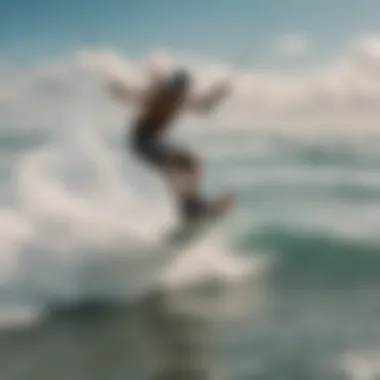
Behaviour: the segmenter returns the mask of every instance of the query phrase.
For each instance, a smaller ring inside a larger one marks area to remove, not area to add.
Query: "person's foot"
[[[233,193],[229,194],[223,195],[212,201],[210,203],[208,207],[208,214],[213,217],[220,216],[218,215],[222,214],[232,206],[235,200],[235,197]]]
[[[187,207],[183,215],[183,225],[192,226],[196,226],[204,220],[206,220],[211,217],[212,218],[217,217],[221,215],[229,209],[233,204],[235,200],[235,195],[231,193],[229,194],[225,194],[218,197],[209,201],[205,201],[190,203],[186,206],[193,206],[191,207]]]

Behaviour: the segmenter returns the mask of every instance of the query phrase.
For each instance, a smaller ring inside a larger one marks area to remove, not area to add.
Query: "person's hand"
[[[168,63],[164,58],[156,57],[155,58],[151,60],[146,64],[145,69],[146,72],[148,76],[153,83],[158,83],[164,81],[166,77],[167,79],[169,68]]]

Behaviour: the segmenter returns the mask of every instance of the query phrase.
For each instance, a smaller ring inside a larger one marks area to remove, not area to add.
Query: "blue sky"
[[[352,38],[363,35],[380,33],[380,24],[377,19],[380,12],[380,1],[374,0],[188,0],[0,0],[0,23],[2,31],[0,35],[0,57],[21,62],[29,62],[63,55],[72,50],[85,41],[96,41],[105,46],[114,47],[131,56],[141,56],[153,48],[163,48],[190,54],[206,55],[210,57],[221,58],[233,61],[248,51],[253,61],[264,63],[274,57],[268,56],[266,48],[276,36],[286,33],[300,33],[308,37],[313,48],[307,59],[308,63],[315,63],[339,53]]]

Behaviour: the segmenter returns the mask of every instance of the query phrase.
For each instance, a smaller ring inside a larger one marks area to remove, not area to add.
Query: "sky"
[[[227,60],[237,64],[276,65],[287,64],[291,55],[293,65],[311,65],[320,64],[339,55],[344,46],[358,36],[380,34],[380,25],[378,21],[380,2],[375,0],[193,0],[45,0],[0,0],[0,24],[2,28],[0,35],[0,57],[23,64],[64,55],[83,44],[95,43],[116,49],[131,57],[142,56],[152,49],[160,49]]]
[[[194,0],[188,1],[176,0],[0,0],[0,127],[42,125],[49,127],[67,115],[67,106],[72,103],[72,94],[82,87],[95,86],[90,107],[99,111],[98,119],[104,119],[108,125],[114,114],[114,109],[106,110],[102,77],[121,75],[125,81],[134,81],[141,73],[139,63],[148,62],[155,52],[162,53],[157,55],[173,61],[179,58],[191,63],[192,74],[203,84],[214,80],[221,68],[245,68],[236,72],[246,75],[234,77],[234,95],[213,124],[228,123],[233,126],[244,124],[250,127],[267,125],[302,126],[314,124],[316,128],[349,125],[361,130],[365,124],[377,130],[380,123],[380,45],[380,0]]]

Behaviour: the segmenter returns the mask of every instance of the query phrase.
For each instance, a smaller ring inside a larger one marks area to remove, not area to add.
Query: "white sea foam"
[[[163,233],[176,224],[174,209],[162,183],[139,163],[134,162],[122,144],[116,145],[112,141],[125,139],[120,133],[124,121],[122,117],[104,120],[91,105],[92,96],[86,97],[87,89],[84,84],[63,104],[59,114],[47,109],[47,123],[44,127],[41,119],[26,121],[24,128],[38,126],[39,133],[46,134],[46,142],[29,151],[21,152],[12,163],[12,175],[1,183],[5,193],[10,195],[0,207],[0,303],[6,305],[9,301],[28,302],[43,307],[49,303],[73,301],[89,298],[125,297],[160,283],[163,277],[180,277],[180,284],[189,279],[183,269],[171,268],[167,264],[175,255],[162,246]],[[193,259],[186,258],[186,269],[193,273],[192,280],[206,274],[202,268],[207,268],[207,276],[222,274],[224,279],[238,278],[243,267],[239,259],[223,245],[214,246],[211,240],[207,246],[201,245]],[[61,67],[55,67],[49,74],[61,81]],[[206,263],[199,264],[195,256],[207,258]],[[10,132],[7,125],[2,131],[4,136]],[[105,100],[105,109],[113,106]],[[78,68],[72,69],[76,78]],[[110,129],[104,128],[108,122]]]
[[[380,352],[375,350],[360,350],[356,351],[351,351],[344,355],[342,357],[339,363],[339,367],[344,371],[348,378],[355,380],[374,380],[378,378],[380,374]]]
[[[0,167],[0,195],[0,302],[11,299],[31,299],[38,303],[80,298],[87,296],[107,296],[134,291],[153,279],[164,261],[157,263],[157,247],[162,231],[175,223],[174,211],[164,187],[158,179],[130,157],[125,146],[123,130],[127,112],[111,102],[104,90],[106,79],[117,76],[141,83],[145,73],[139,64],[110,51],[82,52],[73,57],[25,69],[8,67],[0,72],[1,83],[0,104],[0,138],[16,134],[30,136],[38,132],[44,143],[6,159],[9,165]],[[219,113],[207,120],[208,132],[218,134],[227,130],[242,128],[256,129],[271,125],[279,132],[290,125],[300,125],[305,132],[311,124],[330,129],[332,124],[340,126],[362,121],[363,96],[368,102],[366,124],[378,125],[378,77],[374,68],[378,66],[378,57],[373,54],[374,46],[364,42],[348,50],[343,58],[336,63],[317,72],[290,78],[285,75],[251,70],[240,74],[233,97]],[[228,238],[222,244],[216,237],[199,245],[196,252],[185,252],[182,264],[165,267],[164,278],[173,278],[172,282],[196,278],[198,273],[215,273],[223,278],[240,276],[245,267],[230,249]],[[228,66],[193,59],[188,61],[194,69],[197,78],[196,91],[230,72]],[[199,126],[193,130],[203,131],[204,121],[192,118],[184,126]],[[214,157],[226,154],[223,147],[215,147]],[[248,154],[257,147],[247,144],[243,150]],[[260,154],[265,158],[272,147],[266,146]],[[0,142],[3,146],[10,141],[4,138]]]

